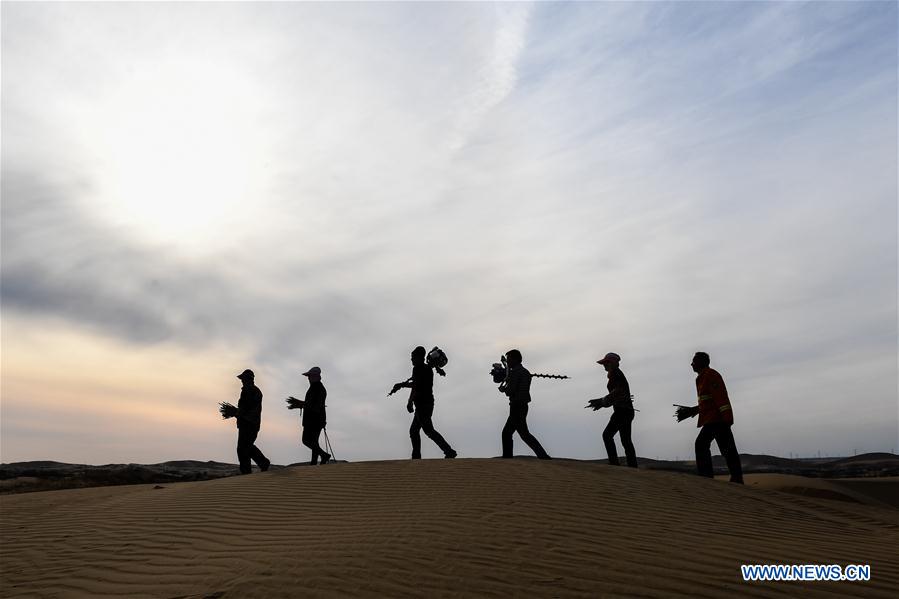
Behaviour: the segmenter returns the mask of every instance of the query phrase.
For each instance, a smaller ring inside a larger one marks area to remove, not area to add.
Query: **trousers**
[[[252,472],[251,459],[263,470],[267,469],[270,463],[268,460],[255,444],[259,429],[246,427],[238,429],[237,453],[241,474],[248,474]]]
[[[710,478],[714,476],[712,458],[710,449],[712,440],[715,440],[722,455],[725,459],[730,475],[730,481],[743,484],[743,477],[741,463],[732,432],[730,423],[710,423],[702,427],[695,441],[696,462],[698,474]]]
[[[438,431],[435,430],[432,421],[434,406],[434,402],[416,402],[414,416],[409,432],[412,445],[412,459],[421,459],[421,439],[420,432],[423,431],[427,437],[431,439],[446,455],[455,455],[455,452],[449,444]]]
[[[638,467],[635,449],[631,438],[632,424],[635,414],[632,409],[622,409],[614,411],[609,421],[602,434],[603,441],[607,452],[609,465],[620,465],[614,439],[616,433],[620,435],[620,439],[626,455],[627,465],[634,468]]]
[[[550,457],[536,438],[530,432],[527,425],[528,404],[525,402],[517,402],[510,402],[510,411],[509,416],[502,430],[502,440],[503,458],[513,458],[513,435],[516,431],[521,438],[532,450],[539,459],[550,459]]]
[[[315,425],[311,426],[303,426],[302,441],[303,445],[311,449],[312,453],[310,463],[310,465],[316,465],[320,456],[324,462],[331,456],[320,448],[319,440],[323,427]]]

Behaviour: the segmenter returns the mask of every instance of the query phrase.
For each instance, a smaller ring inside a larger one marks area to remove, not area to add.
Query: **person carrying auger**
[[[424,347],[418,346],[411,353],[411,361],[413,365],[412,375],[408,380],[395,384],[388,395],[392,395],[403,388],[411,388],[407,404],[407,411],[414,414],[412,423],[409,431],[412,448],[412,459],[421,459],[421,430],[443,451],[445,458],[453,459],[458,454],[434,427],[432,421],[435,402],[433,390],[434,375],[432,368],[442,374],[442,367],[438,362],[430,363],[426,362],[427,353]],[[437,347],[431,353],[440,352]]]

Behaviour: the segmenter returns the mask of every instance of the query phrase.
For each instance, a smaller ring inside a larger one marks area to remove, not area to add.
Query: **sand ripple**
[[[795,496],[674,473],[625,469],[568,461],[458,459],[337,464],[191,483],[68,490],[0,497],[0,568],[2,597],[411,597],[587,597],[610,596],[665,597],[676,595],[699,597],[749,596],[894,597],[899,581],[895,547],[899,546],[899,511],[884,507]],[[742,563],[871,564],[873,580],[867,583],[743,583],[739,568]]]

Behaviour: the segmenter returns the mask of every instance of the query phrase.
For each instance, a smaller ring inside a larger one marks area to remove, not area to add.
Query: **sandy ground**
[[[638,470],[562,460],[457,459],[358,463],[299,468],[200,482],[63,490],[0,497],[0,596],[5,597],[510,597],[673,597],[794,597],[895,597],[899,584],[899,511],[875,500],[834,501],[809,494],[788,494],[751,484],[743,486],[678,473]],[[743,583],[740,563],[827,564],[871,564],[871,582]]]
[[[745,483],[752,487],[777,491],[812,497],[859,503],[878,506],[899,508],[899,477],[843,479],[823,479],[781,474],[749,474],[744,477]],[[727,476],[718,478],[726,481]]]

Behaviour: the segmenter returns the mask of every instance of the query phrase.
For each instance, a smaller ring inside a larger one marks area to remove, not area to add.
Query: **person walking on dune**
[[[291,396],[287,399],[289,409],[299,408],[303,411],[302,418],[302,443],[312,450],[310,465],[317,465],[320,456],[322,465],[327,464],[331,457],[327,452],[323,451],[319,444],[319,439],[322,431],[326,426],[326,416],[325,403],[327,392],[322,382],[321,369],[315,366],[302,374],[308,378],[309,386],[304,400],[299,400]]]
[[[697,373],[696,384],[698,399],[698,406],[679,406],[676,415],[678,422],[699,415],[698,424],[700,431],[695,441],[696,463],[698,474],[710,478],[714,476],[710,446],[714,439],[729,468],[731,482],[744,484],[740,458],[731,429],[734,422],[733,412],[723,378],[718,372],[710,367],[710,356],[704,352],[696,352],[691,363],[692,370]]]
[[[628,381],[620,368],[620,355],[610,352],[596,362],[603,366],[608,374],[607,395],[597,400],[591,400],[587,407],[592,407],[594,411],[602,407],[613,407],[613,413],[602,434],[603,441],[607,452],[609,465],[620,465],[614,439],[616,433],[620,435],[620,439],[626,455],[627,465],[634,468],[638,466],[635,449],[631,438],[632,424],[635,414],[633,403]]]
[[[426,363],[426,351],[424,347],[418,345],[411,353],[411,359],[413,366],[412,376],[407,381],[395,384],[390,393],[391,395],[400,389],[407,388],[411,389],[407,405],[407,411],[414,414],[412,423],[409,431],[412,447],[412,459],[421,459],[421,430],[444,452],[444,458],[455,458],[458,454],[434,427],[432,422],[435,400],[433,392],[433,373],[432,366]]]
[[[237,419],[238,434],[237,453],[241,474],[248,474],[252,472],[251,460],[256,462],[262,472],[269,470],[270,462],[263,454],[255,444],[261,424],[262,400],[263,396],[260,390],[255,384],[255,377],[252,370],[246,369],[236,377],[242,381],[242,388],[237,407]]]
[[[521,438],[534,452],[539,459],[551,459],[537,439],[530,432],[527,425],[528,404],[531,400],[530,391],[532,375],[522,364],[522,356],[519,350],[513,349],[506,353],[507,372],[506,380],[500,385],[499,390],[509,397],[509,415],[501,434],[502,442],[503,458],[513,458],[513,435],[516,431]]]

